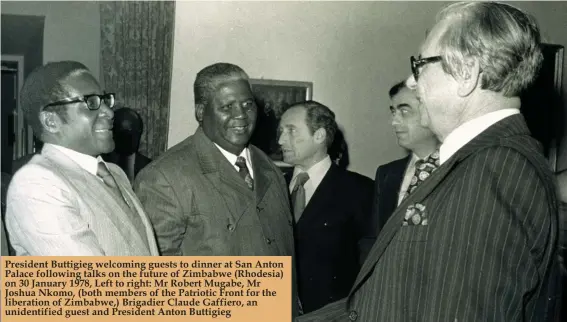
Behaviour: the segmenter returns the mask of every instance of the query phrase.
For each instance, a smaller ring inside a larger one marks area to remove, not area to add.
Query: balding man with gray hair
[[[98,82],[83,64],[71,61],[49,63],[34,70],[25,81],[21,93],[21,105],[28,123],[32,126],[34,133],[44,144],[42,150],[14,174],[8,189],[7,198],[6,224],[11,244],[17,255],[44,256],[138,256],[159,255],[151,225],[125,174],[118,166],[104,162],[100,155],[113,150],[112,123],[115,94],[103,92]]]

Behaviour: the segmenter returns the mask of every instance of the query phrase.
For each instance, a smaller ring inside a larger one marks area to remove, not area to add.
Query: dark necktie
[[[294,216],[296,222],[298,222],[306,205],[306,197],[305,192],[304,185],[309,179],[309,175],[304,172],[297,174],[295,185],[292,191],[292,196],[291,194],[292,199]]]
[[[246,164],[246,160],[243,156],[239,156],[235,164],[239,169],[239,175],[243,178],[250,189],[253,190],[254,188],[254,181],[250,174],[249,170]]]
[[[424,160],[417,160],[415,163],[415,171],[404,197],[404,200],[424,181],[439,167],[439,152],[435,150],[428,158]]]

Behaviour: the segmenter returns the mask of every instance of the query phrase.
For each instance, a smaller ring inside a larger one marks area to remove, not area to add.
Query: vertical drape
[[[167,142],[173,46],[174,18],[175,3],[171,1],[100,1],[101,29],[101,64],[103,83],[106,90],[117,94],[117,107],[127,106],[135,110],[142,116],[144,124],[144,132],[141,139],[140,152],[151,158],[155,158],[167,148]]]

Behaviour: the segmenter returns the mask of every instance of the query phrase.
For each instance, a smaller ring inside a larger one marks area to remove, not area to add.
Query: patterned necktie
[[[304,185],[309,179],[309,175],[304,172],[297,174],[295,185],[293,189],[291,197],[292,197],[293,209],[294,213],[295,221],[298,222],[306,205],[306,199]]]
[[[404,197],[404,200],[424,181],[439,167],[439,152],[435,150],[428,158],[424,160],[417,160],[415,163],[415,171]]]
[[[239,169],[239,175],[243,178],[250,189],[253,190],[254,188],[254,181],[250,174],[249,170],[246,164],[246,160],[243,156],[239,156],[235,164]]]

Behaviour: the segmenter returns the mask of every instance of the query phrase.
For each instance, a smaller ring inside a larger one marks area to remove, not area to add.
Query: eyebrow
[[[406,107],[411,108],[412,108],[411,105],[405,103],[401,103],[403,104],[400,104],[396,106],[390,106],[390,110],[394,109],[398,109]]]

